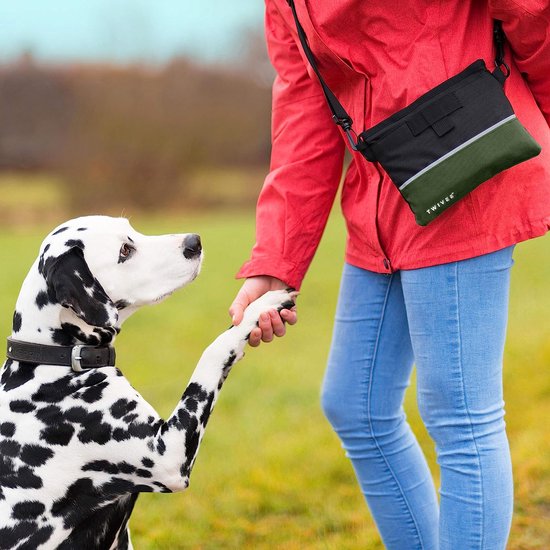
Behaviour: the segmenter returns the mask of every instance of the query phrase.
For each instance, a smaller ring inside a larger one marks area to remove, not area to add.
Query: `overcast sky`
[[[121,62],[143,60],[150,62],[163,61],[177,54],[183,53],[204,61],[220,61],[236,56],[242,49],[246,28],[262,32],[264,4],[262,0],[0,0],[0,62],[6,62],[28,51],[41,60],[52,61],[114,61]]]

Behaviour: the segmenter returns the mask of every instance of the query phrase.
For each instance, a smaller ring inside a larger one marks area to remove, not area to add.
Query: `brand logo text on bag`
[[[452,192],[447,196],[443,198],[439,201],[426,210],[427,213],[430,214],[435,212],[447,203],[451,202],[455,197],[455,192]]]

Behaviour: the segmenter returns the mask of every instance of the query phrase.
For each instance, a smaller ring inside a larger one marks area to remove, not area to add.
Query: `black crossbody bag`
[[[304,52],[321,85],[335,122],[346,134],[352,149],[362,154],[368,161],[380,164],[409,205],[419,226],[426,225],[482,183],[504,170],[538,155],[542,149],[518,120],[509,101],[502,87],[511,70],[504,61],[505,36],[500,21],[495,21],[493,34],[496,48],[495,70],[490,73],[482,59],[477,60],[461,72],[433,88],[409,105],[357,136],[352,128],[353,121],[326,83],[319,71],[305,33],[299,21],[293,0],[286,0],[292,10],[298,33]]]

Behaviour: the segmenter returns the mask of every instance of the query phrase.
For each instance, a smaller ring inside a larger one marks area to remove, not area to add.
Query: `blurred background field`
[[[187,492],[179,495],[141,495],[131,523],[135,549],[163,550],[259,548],[302,549],[378,549],[382,547],[357,486],[351,468],[320,409],[317,399],[328,350],[343,252],[344,226],[336,207],[298,302],[300,321],[283,339],[247,351],[245,359],[234,368],[212,416]],[[117,343],[119,362],[129,380],[163,415],[170,415],[204,347],[228,325],[227,308],[239,285],[232,277],[253,244],[254,221],[252,208],[239,211],[191,212],[131,215],[134,226],[145,233],[196,231],[201,234],[207,252],[202,274],[193,284],[160,305],[143,310],[128,321]],[[518,245],[515,252],[508,340],[505,357],[505,387],[508,431],[514,460],[516,508],[509,549],[515,550],[550,548],[550,441],[548,423],[550,416],[550,334],[548,320],[548,297],[550,293],[550,239],[542,238]],[[36,221],[29,225],[3,225],[0,231],[0,304],[1,308],[0,333],[9,335],[12,309],[21,282],[35,256],[41,239],[53,224]],[[421,423],[415,406],[414,381],[407,398],[407,414],[425,450],[436,480],[438,476],[433,447]],[[20,202],[31,206],[38,200],[29,193]],[[38,187],[37,196],[46,196],[47,180]]]
[[[262,41],[262,3],[193,2],[138,0],[89,0],[85,2],[20,0],[0,5],[0,259],[0,334],[8,335],[17,292],[46,232],[70,216],[97,213],[128,216],[137,230],[147,233],[200,232],[207,252],[203,272],[197,281],[161,305],[140,312],[126,324],[117,346],[120,365],[134,386],[165,416],[172,411],[204,347],[230,324],[227,309],[240,284],[232,278],[254,242],[254,207],[269,161],[270,85],[273,77]],[[318,396],[328,350],[346,234],[337,206],[298,300],[300,321],[283,339],[250,351],[230,375],[209,425],[188,490],[184,495],[142,495],[131,519],[135,550],[286,549],[378,549],[382,547],[346,458],[319,407]],[[513,454],[516,489],[516,510],[509,549],[518,550],[550,549],[550,324],[547,317],[550,297],[550,240],[547,236],[516,247],[505,371],[508,431]],[[407,413],[438,480],[434,451],[416,411],[413,379],[407,400]]]

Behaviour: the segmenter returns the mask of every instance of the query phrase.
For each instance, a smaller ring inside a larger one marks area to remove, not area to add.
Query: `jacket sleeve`
[[[299,288],[322,236],[341,178],[345,145],[338,129],[332,119],[319,83],[308,75],[306,63],[286,23],[272,0],[266,0],[265,28],[269,55],[277,74],[273,86],[271,166],[258,199],[256,215],[256,240],[251,257],[238,272],[237,277],[260,275],[275,276],[294,288]]]
[[[503,28],[512,51],[515,62],[525,78],[537,102],[550,126],[550,0],[489,0],[490,13],[492,17],[503,21]]]

